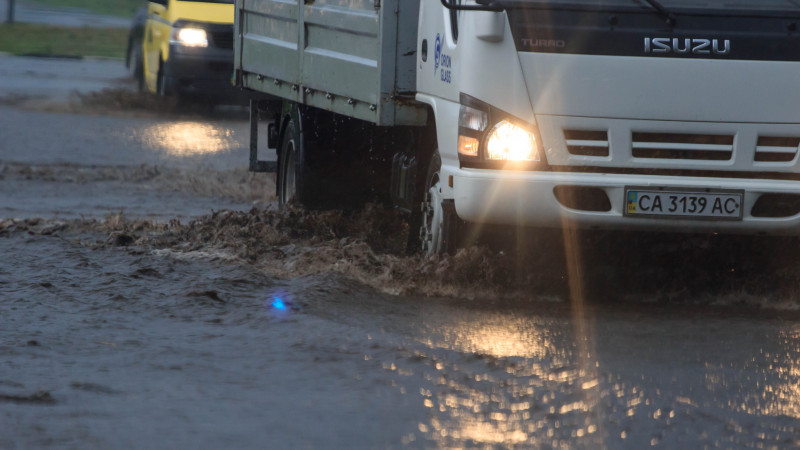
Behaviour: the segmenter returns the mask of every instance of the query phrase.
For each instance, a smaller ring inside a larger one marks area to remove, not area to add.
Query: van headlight
[[[487,160],[518,161],[540,161],[541,159],[535,136],[533,133],[518,126],[507,120],[502,120],[494,126],[490,132],[486,141],[486,152],[485,156]]]
[[[208,47],[208,37],[205,29],[193,27],[174,27],[172,31],[170,43],[173,44],[189,47]]]

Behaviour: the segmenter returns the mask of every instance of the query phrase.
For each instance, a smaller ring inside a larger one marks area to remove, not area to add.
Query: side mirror
[[[502,12],[476,12],[474,17],[475,29],[475,34],[477,38],[488,42],[501,42],[504,38],[506,18]]]

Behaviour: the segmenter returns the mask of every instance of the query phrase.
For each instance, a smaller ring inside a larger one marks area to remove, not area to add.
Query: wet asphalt
[[[105,89],[128,85],[133,86],[132,82],[127,79],[128,72],[124,64],[117,60],[100,58],[82,58],[14,57],[0,54],[0,77],[3,81],[0,85],[0,97],[7,99],[46,100],[52,102],[64,102],[69,100],[76,94],[100,91]]]
[[[158,110],[169,105],[156,104],[149,110],[130,111],[117,104],[119,93],[136,97],[135,87],[122,61],[106,59],[70,59],[0,56],[0,137],[0,185],[7,194],[0,198],[0,214],[6,217],[102,217],[110,213],[122,212],[132,216],[168,218],[197,216],[222,208],[249,209],[254,201],[267,200],[271,194],[266,186],[259,196],[224,200],[187,196],[179,192],[163,195],[157,188],[159,184],[196,185],[211,173],[234,177],[247,172],[242,162],[248,158],[249,127],[244,109],[221,106],[210,112],[197,113],[191,107],[178,112]],[[196,187],[210,197],[227,195],[225,187],[207,183]],[[103,106],[89,109],[83,106],[84,96],[98,93]]]
[[[13,21],[23,23],[34,23],[78,27],[102,27],[127,28],[132,23],[132,19],[94,14],[82,8],[66,7],[55,7],[38,3],[34,1],[15,0],[13,6]],[[9,0],[0,0],[0,21],[9,22]]]
[[[619,448],[786,448],[800,446],[800,327],[793,258],[785,264],[760,264],[771,254],[723,253],[715,258],[678,240],[632,249],[626,263],[604,261],[602,251],[586,247],[551,284],[560,287],[505,297],[501,286],[443,296],[392,295],[381,277],[369,285],[357,280],[358,255],[330,257],[323,249],[330,239],[285,242],[274,260],[300,246],[322,269],[311,272],[274,271],[211,242],[185,240],[169,246],[150,246],[112,231],[121,214],[155,237],[160,223],[197,221],[214,211],[274,208],[274,187],[247,174],[247,125],[240,111],[215,111],[211,115],[86,107],[72,89],[82,89],[82,74],[90,74],[99,88],[126,88],[120,61],[45,61],[0,57],[0,72],[19,74],[0,78],[0,252],[0,338],[0,448]],[[71,73],[50,93],[25,91],[23,78],[37,79],[41,73]],[[714,278],[707,273],[739,270],[753,276]],[[432,261],[420,257],[402,262],[427,267]],[[675,268],[675,252],[693,256]],[[387,286],[423,280],[386,279]],[[702,287],[705,278],[726,284]],[[545,252],[541,259],[565,259]],[[236,235],[216,237],[238,243]]]

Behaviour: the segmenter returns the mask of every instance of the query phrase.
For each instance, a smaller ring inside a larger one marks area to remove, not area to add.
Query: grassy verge
[[[15,23],[17,24],[0,24],[0,52],[5,52],[17,55],[34,54],[68,56],[95,56],[123,58],[127,44],[128,30],[109,28],[78,28],[33,24]]]
[[[36,3],[57,7],[73,7],[85,9],[95,13],[123,17],[133,17],[137,9],[147,4],[145,0],[35,0]]]

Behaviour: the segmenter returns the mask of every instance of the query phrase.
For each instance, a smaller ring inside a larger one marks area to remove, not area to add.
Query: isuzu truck
[[[529,227],[760,234],[800,234],[800,3],[790,0],[281,0],[236,0],[235,47],[235,79],[251,96],[251,170],[277,170],[277,190],[280,203],[329,204],[363,195],[367,185],[383,187],[396,207],[409,211],[413,228],[420,227],[419,246],[428,253],[454,250],[465,227],[489,224]],[[258,149],[270,145],[278,151],[277,164],[259,160]]]

